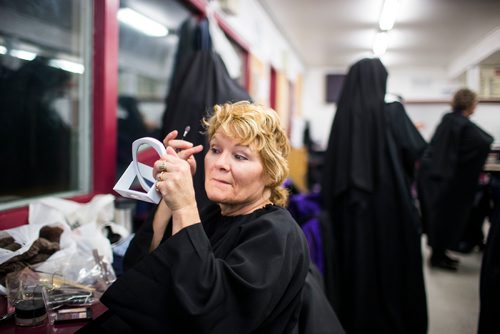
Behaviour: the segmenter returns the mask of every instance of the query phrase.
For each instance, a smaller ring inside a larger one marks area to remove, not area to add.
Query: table
[[[85,325],[89,321],[77,321],[50,325],[47,319],[43,324],[32,327],[26,327],[16,326],[14,317],[11,317],[10,319],[0,323],[0,333],[3,334],[50,334],[54,333],[61,334],[68,334],[73,333]],[[98,302],[92,305],[93,320],[108,309],[101,303]],[[0,296],[0,314],[2,315],[6,313],[7,307],[7,300],[4,296]]]

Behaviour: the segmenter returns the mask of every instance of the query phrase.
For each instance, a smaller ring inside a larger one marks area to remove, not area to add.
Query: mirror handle
[[[140,146],[144,144],[151,146],[158,153],[160,157],[166,154],[166,150],[162,142],[154,138],[150,137],[145,137],[137,139],[133,142],[132,147],[133,165],[138,179],[142,187],[147,193],[151,188],[145,181],[140,173],[137,156]]]

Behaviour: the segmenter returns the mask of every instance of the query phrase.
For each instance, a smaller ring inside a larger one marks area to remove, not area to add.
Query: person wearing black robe
[[[208,197],[216,204],[206,207],[199,216],[191,173],[195,168],[193,154],[201,152],[201,147],[176,138],[178,131],[170,132],[164,141],[167,145],[167,154],[153,164],[156,187],[163,199],[157,208],[154,217],[136,235],[125,256],[126,271],[110,286],[100,300],[110,309],[80,332],[141,333],[296,333],[302,302],[302,292],[309,267],[309,258],[307,242],[299,226],[285,208],[287,194],[282,184],[288,173],[287,155],[290,148],[276,112],[245,102],[214,107],[213,115],[206,122],[210,148],[205,158],[205,185]]]
[[[417,210],[410,190],[415,162],[426,148],[426,143],[405,112],[403,105],[399,102],[385,103],[387,72],[379,58],[361,60],[351,66],[344,82],[332,127],[325,157],[322,180],[322,191],[323,203],[332,225],[333,243],[332,250],[327,259],[332,267],[331,282],[324,282],[332,285],[329,296],[341,323],[347,333],[427,333],[427,307],[421,255],[421,231]]]
[[[453,271],[457,270],[458,260],[449,256],[446,251],[456,247],[461,238],[472,208],[479,181],[479,177],[493,141],[492,137],[468,119],[477,106],[477,95],[469,89],[460,89],[454,95],[452,103],[453,111],[444,115],[431,140],[429,147],[422,158],[418,179],[418,189],[423,221],[429,244],[432,249],[430,260],[431,266]]]

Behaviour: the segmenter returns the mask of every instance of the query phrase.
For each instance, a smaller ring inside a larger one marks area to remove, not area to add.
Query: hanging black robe
[[[429,244],[434,250],[443,250],[456,247],[462,235],[473,204],[479,180],[479,176],[488,154],[493,138],[472,122],[459,111],[455,111],[444,115],[433,136],[428,149],[422,159],[418,179],[419,200],[421,205],[423,221]]]
[[[251,101],[250,95],[234,80],[230,77],[220,56],[212,49],[206,20],[202,21],[196,26],[191,18],[184,23],[182,28],[183,34],[181,38],[178,53],[176,57],[176,68],[171,82],[170,89],[166,102],[167,108],[163,115],[162,126],[162,136],[173,130],[178,130],[181,136],[185,127],[189,125],[191,129],[186,139],[195,145],[204,144],[203,152],[195,155],[197,166],[197,172],[193,180],[196,193],[196,198],[199,208],[202,209],[209,204],[204,187],[204,167],[203,158],[208,149],[208,143],[201,122],[202,118],[208,116],[213,110],[215,104],[244,100]],[[195,47],[189,48],[189,44]]]
[[[152,233],[151,221],[140,231],[127,252],[127,267],[134,261],[139,261],[131,267],[110,286],[100,300],[111,310],[81,331],[90,333],[97,330],[101,332],[124,333],[292,333],[296,327],[302,301],[301,296],[309,264],[308,246],[300,228],[287,211],[280,207],[269,205],[248,215],[229,217],[221,216],[218,206],[211,206],[203,213],[202,224],[193,225],[183,229],[173,236],[169,230],[160,246],[148,254]]]
[[[332,222],[333,244],[331,257],[332,275],[332,288],[329,294],[336,313],[347,333],[427,333],[427,311],[420,241],[420,229],[417,212],[409,187],[415,162],[427,145],[406,114],[400,102],[385,104],[387,72],[379,59],[363,59],[352,66],[345,80],[330,135],[322,178],[323,202]]]
[[[492,177],[491,184],[493,191],[494,209],[490,218],[490,226],[483,256],[480,277],[480,309],[478,327],[478,334],[491,334],[498,333],[500,326],[499,322],[500,296],[500,175],[496,172]]]

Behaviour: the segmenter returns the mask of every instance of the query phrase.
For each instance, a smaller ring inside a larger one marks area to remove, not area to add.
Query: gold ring
[[[165,163],[163,160],[158,167],[158,168],[160,171],[161,172],[165,171],[166,169]]]
[[[155,189],[157,192],[161,192],[160,191],[158,187],[158,181],[155,185]]]

